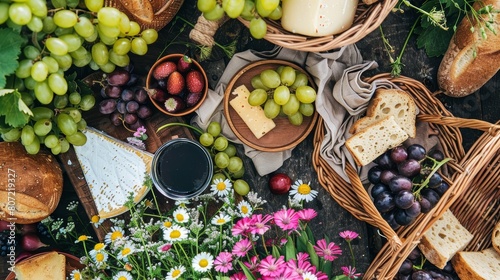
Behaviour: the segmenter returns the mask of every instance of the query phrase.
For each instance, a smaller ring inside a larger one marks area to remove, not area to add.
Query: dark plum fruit
[[[123,86],[127,84],[130,79],[130,73],[126,70],[122,68],[116,68],[115,70],[108,74],[107,75],[107,81],[109,85],[116,86]]]
[[[115,98],[115,99],[120,97],[122,90],[122,88],[118,86],[113,86],[107,85],[109,86],[104,87],[104,92],[105,96],[111,98]]]
[[[101,114],[109,114],[113,113],[116,109],[117,102],[116,99],[103,99],[99,104],[99,110]]]
[[[390,151],[388,151],[386,152],[375,159],[374,162],[382,169],[391,169],[396,167],[396,166],[390,157]]]
[[[126,88],[122,90],[120,97],[123,101],[129,101],[133,100],[135,95],[134,91],[128,88]]]
[[[130,125],[131,125],[137,122],[138,118],[136,114],[131,113],[127,113],[125,114],[124,115],[124,119],[125,123],[126,123]]]
[[[387,185],[389,185],[391,179],[397,176],[398,174],[399,173],[395,170],[389,169],[385,170],[384,170],[381,172],[380,179],[381,182]]]
[[[149,118],[152,114],[153,113],[151,109],[148,106],[144,105],[140,105],[138,111],[137,109],[137,114],[139,118],[144,119],[145,119]]]
[[[141,104],[142,104],[146,103],[148,99],[148,95],[145,89],[143,88],[139,88],[135,90],[135,93],[134,100]]]
[[[133,100],[126,102],[126,111],[129,113],[137,113],[137,111],[139,108],[139,103]]]
[[[415,201],[415,196],[413,195],[411,191],[405,190],[403,190],[399,192],[394,196],[394,202],[397,207],[401,209],[407,209],[411,207]]]
[[[373,185],[370,191],[370,193],[373,198],[377,197],[380,193],[385,192],[390,192],[390,190],[388,186],[382,183],[378,183]]]
[[[402,163],[403,161],[407,160],[408,156],[408,154],[404,146],[398,146],[390,150],[390,159],[396,164]]]
[[[400,225],[405,226],[410,224],[416,219],[413,217],[408,216],[403,209],[396,208],[394,211],[394,220]]]
[[[419,202],[418,201],[414,201],[412,205],[409,208],[405,209],[406,214],[410,217],[416,218],[418,215],[422,213],[421,210],[421,206]]]
[[[397,166],[398,170],[399,173],[404,176],[410,178],[412,178],[419,174],[421,170],[421,165],[417,160],[413,159],[409,159],[405,161],[404,161]]]
[[[391,191],[395,193],[396,193],[403,190],[411,191],[413,185],[412,181],[408,178],[404,176],[398,175],[396,175],[390,180],[388,185]]]
[[[376,184],[380,182],[380,178],[382,170],[378,166],[374,166],[370,168],[367,175],[368,177],[368,181],[373,184]]]
[[[126,109],[126,104],[128,103],[122,100],[118,100],[117,103],[116,107],[117,111],[121,114],[125,114],[127,112]]]
[[[377,210],[382,213],[387,212],[395,208],[394,198],[393,195],[389,192],[382,192],[374,198],[374,204]]]
[[[418,144],[413,144],[407,147],[408,158],[410,159],[414,159],[418,161],[419,161],[425,158],[426,156],[426,150],[422,145]]]

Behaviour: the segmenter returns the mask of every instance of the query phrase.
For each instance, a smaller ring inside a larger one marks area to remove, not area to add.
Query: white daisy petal
[[[192,266],[195,271],[200,272],[206,272],[210,270],[213,266],[213,262],[214,260],[213,256],[206,252],[202,252],[198,254],[192,259]]]

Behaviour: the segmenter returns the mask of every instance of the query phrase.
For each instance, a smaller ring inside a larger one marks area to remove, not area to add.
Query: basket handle
[[[487,132],[491,135],[496,135],[500,130],[500,124],[493,124],[489,122],[481,120],[475,119],[470,119],[455,117],[435,115],[420,114],[416,117],[421,121],[426,121],[424,122],[434,123],[447,126],[462,128],[467,128],[476,129],[482,131]]]

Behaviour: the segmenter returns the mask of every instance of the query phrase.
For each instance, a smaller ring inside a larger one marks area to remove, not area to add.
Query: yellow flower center
[[[95,243],[94,250],[98,251],[103,249],[104,248],[104,244],[102,243],[97,243],[96,245]]]
[[[241,211],[243,214],[247,214],[248,212],[248,208],[245,206],[243,206],[241,207]]]
[[[218,185],[216,186],[218,191],[222,191],[226,189],[226,185],[223,181],[216,184]]]
[[[200,267],[201,267],[203,268],[208,266],[208,260],[204,259],[200,260],[199,263]]]
[[[98,223],[100,219],[99,216],[95,215],[93,215],[91,219],[91,222],[95,224],[96,223]]]
[[[122,251],[122,256],[124,256],[128,255],[131,251],[131,249],[129,248],[124,248]]]
[[[73,276],[74,279],[77,280],[81,280],[81,276],[80,273],[75,273]]]
[[[88,240],[88,237],[85,235],[81,235],[78,239],[78,241],[84,241]]]
[[[218,224],[222,224],[225,223],[225,219],[221,218],[220,217],[217,221]]]
[[[172,225],[173,224],[169,221],[165,221],[163,225],[167,228],[171,227]]]
[[[309,185],[307,184],[301,184],[298,188],[297,192],[303,195],[306,195],[310,193],[311,189]]]
[[[111,240],[114,241],[118,239],[123,237],[122,233],[119,231],[114,231],[111,235]]]
[[[179,238],[181,236],[181,232],[178,230],[174,230],[170,233],[170,237],[173,238]]]
[[[120,280],[126,280],[128,279],[124,276],[121,276],[117,279]]]
[[[176,219],[180,222],[184,221],[184,215],[179,213],[179,214],[176,215]]]
[[[96,256],[96,261],[101,262],[104,260],[104,255],[101,253],[97,253]]]
[[[179,276],[181,273],[181,271],[177,269],[172,272],[172,276],[175,277]]]

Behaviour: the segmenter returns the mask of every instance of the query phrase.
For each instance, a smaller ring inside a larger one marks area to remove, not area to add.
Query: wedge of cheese
[[[263,109],[259,106],[253,106],[248,103],[248,99],[250,92],[245,85],[241,85],[234,90],[232,94],[237,96],[229,102],[231,106],[243,120],[257,139],[259,139],[274,128],[276,125],[273,120],[266,117]]]
[[[152,154],[141,150],[107,135],[95,129],[89,127],[83,132],[87,137],[87,143],[82,146],[73,146],[98,211],[101,218],[109,218],[126,212],[128,209],[125,205],[131,192],[134,194],[134,202],[139,202],[146,194],[148,190],[144,183],[146,175],[151,171]]]

